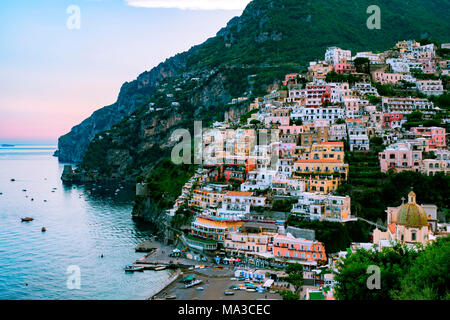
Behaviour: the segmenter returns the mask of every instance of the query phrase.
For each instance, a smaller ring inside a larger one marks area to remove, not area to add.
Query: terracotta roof
[[[225,194],[227,195],[236,196],[250,196],[254,193],[252,192],[250,192],[236,191],[229,191]]]
[[[341,141],[337,142],[321,142],[322,145],[330,144],[333,145],[343,145],[343,142]]]
[[[342,163],[343,165],[343,162],[338,160],[330,159],[303,159],[295,161],[295,163]]]
[[[388,227],[391,233],[391,234],[395,234],[396,230],[396,223],[391,223]]]

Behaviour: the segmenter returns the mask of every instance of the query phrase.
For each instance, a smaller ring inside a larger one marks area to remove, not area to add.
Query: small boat
[[[225,291],[224,294],[225,295],[229,296],[234,295],[234,292],[232,291]]]
[[[12,182],[17,181],[13,178],[9,180]]]
[[[24,222],[29,222],[34,220],[34,218],[30,217],[24,217],[26,218],[21,218],[21,221]]]
[[[144,267],[140,266],[131,265],[127,265],[126,267],[125,265],[125,272],[129,272],[144,271]]]
[[[256,290],[254,289],[248,288],[250,289],[246,289],[247,292],[256,292]]]
[[[196,290],[197,290],[201,291],[205,289],[202,287],[197,287]]]
[[[42,227],[41,232],[46,232],[46,228],[44,227]]]
[[[157,271],[161,271],[166,269],[166,267],[164,266],[161,266],[157,267],[153,270]]]
[[[176,296],[174,295],[169,295],[164,298],[167,300],[171,300],[176,299]]]
[[[28,191],[26,189],[22,189],[23,193],[24,192]]]
[[[194,280],[189,283],[185,284],[185,288],[189,288],[199,284],[203,282],[203,281],[199,279],[195,279],[197,280]]]

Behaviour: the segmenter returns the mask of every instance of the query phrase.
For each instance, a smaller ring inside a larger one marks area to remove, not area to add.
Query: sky
[[[132,81],[142,72],[150,69],[166,59],[214,36],[232,17],[240,15],[250,0],[42,0],[1,0],[0,5],[0,143],[50,143],[56,145],[58,137],[70,131],[72,127],[91,115],[93,111],[115,102],[121,86],[126,81]]]

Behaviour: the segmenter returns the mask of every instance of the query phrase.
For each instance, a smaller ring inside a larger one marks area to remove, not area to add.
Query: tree
[[[338,269],[335,278],[338,283],[335,289],[335,295],[338,300],[387,300],[392,298],[391,293],[400,289],[400,279],[414,260],[419,254],[417,250],[409,249],[405,246],[397,244],[392,247],[384,247],[381,251],[360,249],[353,253],[351,253],[338,264]],[[369,272],[371,266],[379,267],[380,288],[370,289],[368,283],[373,273]]]
[[[428,246],[412,264],[408,271],[402,278],[400,282],[400,290],[392,292],[393,299],[403,300],[450,300],[450,276],[448,270],[450,270],[450,237],[440,238],[439,240]]]
[[[299,300],[299,298],[300,298],[298,294],[291,292],[293,291],[288,290],[284,290],[280,292],[281,297],[282,295],[283,300]]]
[[[354,64],[356,68],[356,71],[360,73],[365,73],[370,74],[370,61],[368,58],[364,58],[360,57],[361,58],[357,58],[354,60]]]
[[[300,289],[303,284],[304,281],[303,276],[303,267],[301,264],[297,263],[292,263],[291,265],[290,263],[286,269],[286,273],[288,274],[288,282],[290,282],[296,289],[296,293]]]

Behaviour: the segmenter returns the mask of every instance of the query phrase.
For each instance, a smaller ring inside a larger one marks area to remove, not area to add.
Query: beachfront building
[[[351,216],[351,200],[349,196],[343,197],[330,194],[303,192],[298,197],[298,202],[294,204],[291,211],[292,213],[308,220],[314,220],[342,222],[354,221],[357,219]]]
[[[312,262],[312,264],[321,264],[326,263],[327,259],[324,246],[321,242],[317,241],[313,241],[294,237],[289,233],[286,235],[278,234],[274,236],[273,241],[273,254],[274,258],[279,259],[284,259],[301,263],[305,263]]]
[[[389,169],[395,172],[408,171],[414,171],[419,172],[422,160],[422,151],[418,150],[414,150],[411,144],[407,142],[398,142],[387,147],[384,151],[379,153],[379,157],[381,172],[387,172]]]
[[[385,240],[412,245],[417,243],[425,245],[434,239],[431,227],[428,221],[426,212],[423,207],[416,202],[416,195],[412,190],[408,195],[408,202],[396,208],[389,208],[386,210],[387,214],[387,223],[388,227],[386,232],[383,232],[376,228],[373,233],[373,243],[378,244],[383,240]]]
[[[257,233],[235,232],[229,232],[226,236],[224,243],[224,250],[233,254],[244,254],[248,256],[262,256],[267,258],[272,256],[272,245],[274,236],[276,233],[263,232]]]

